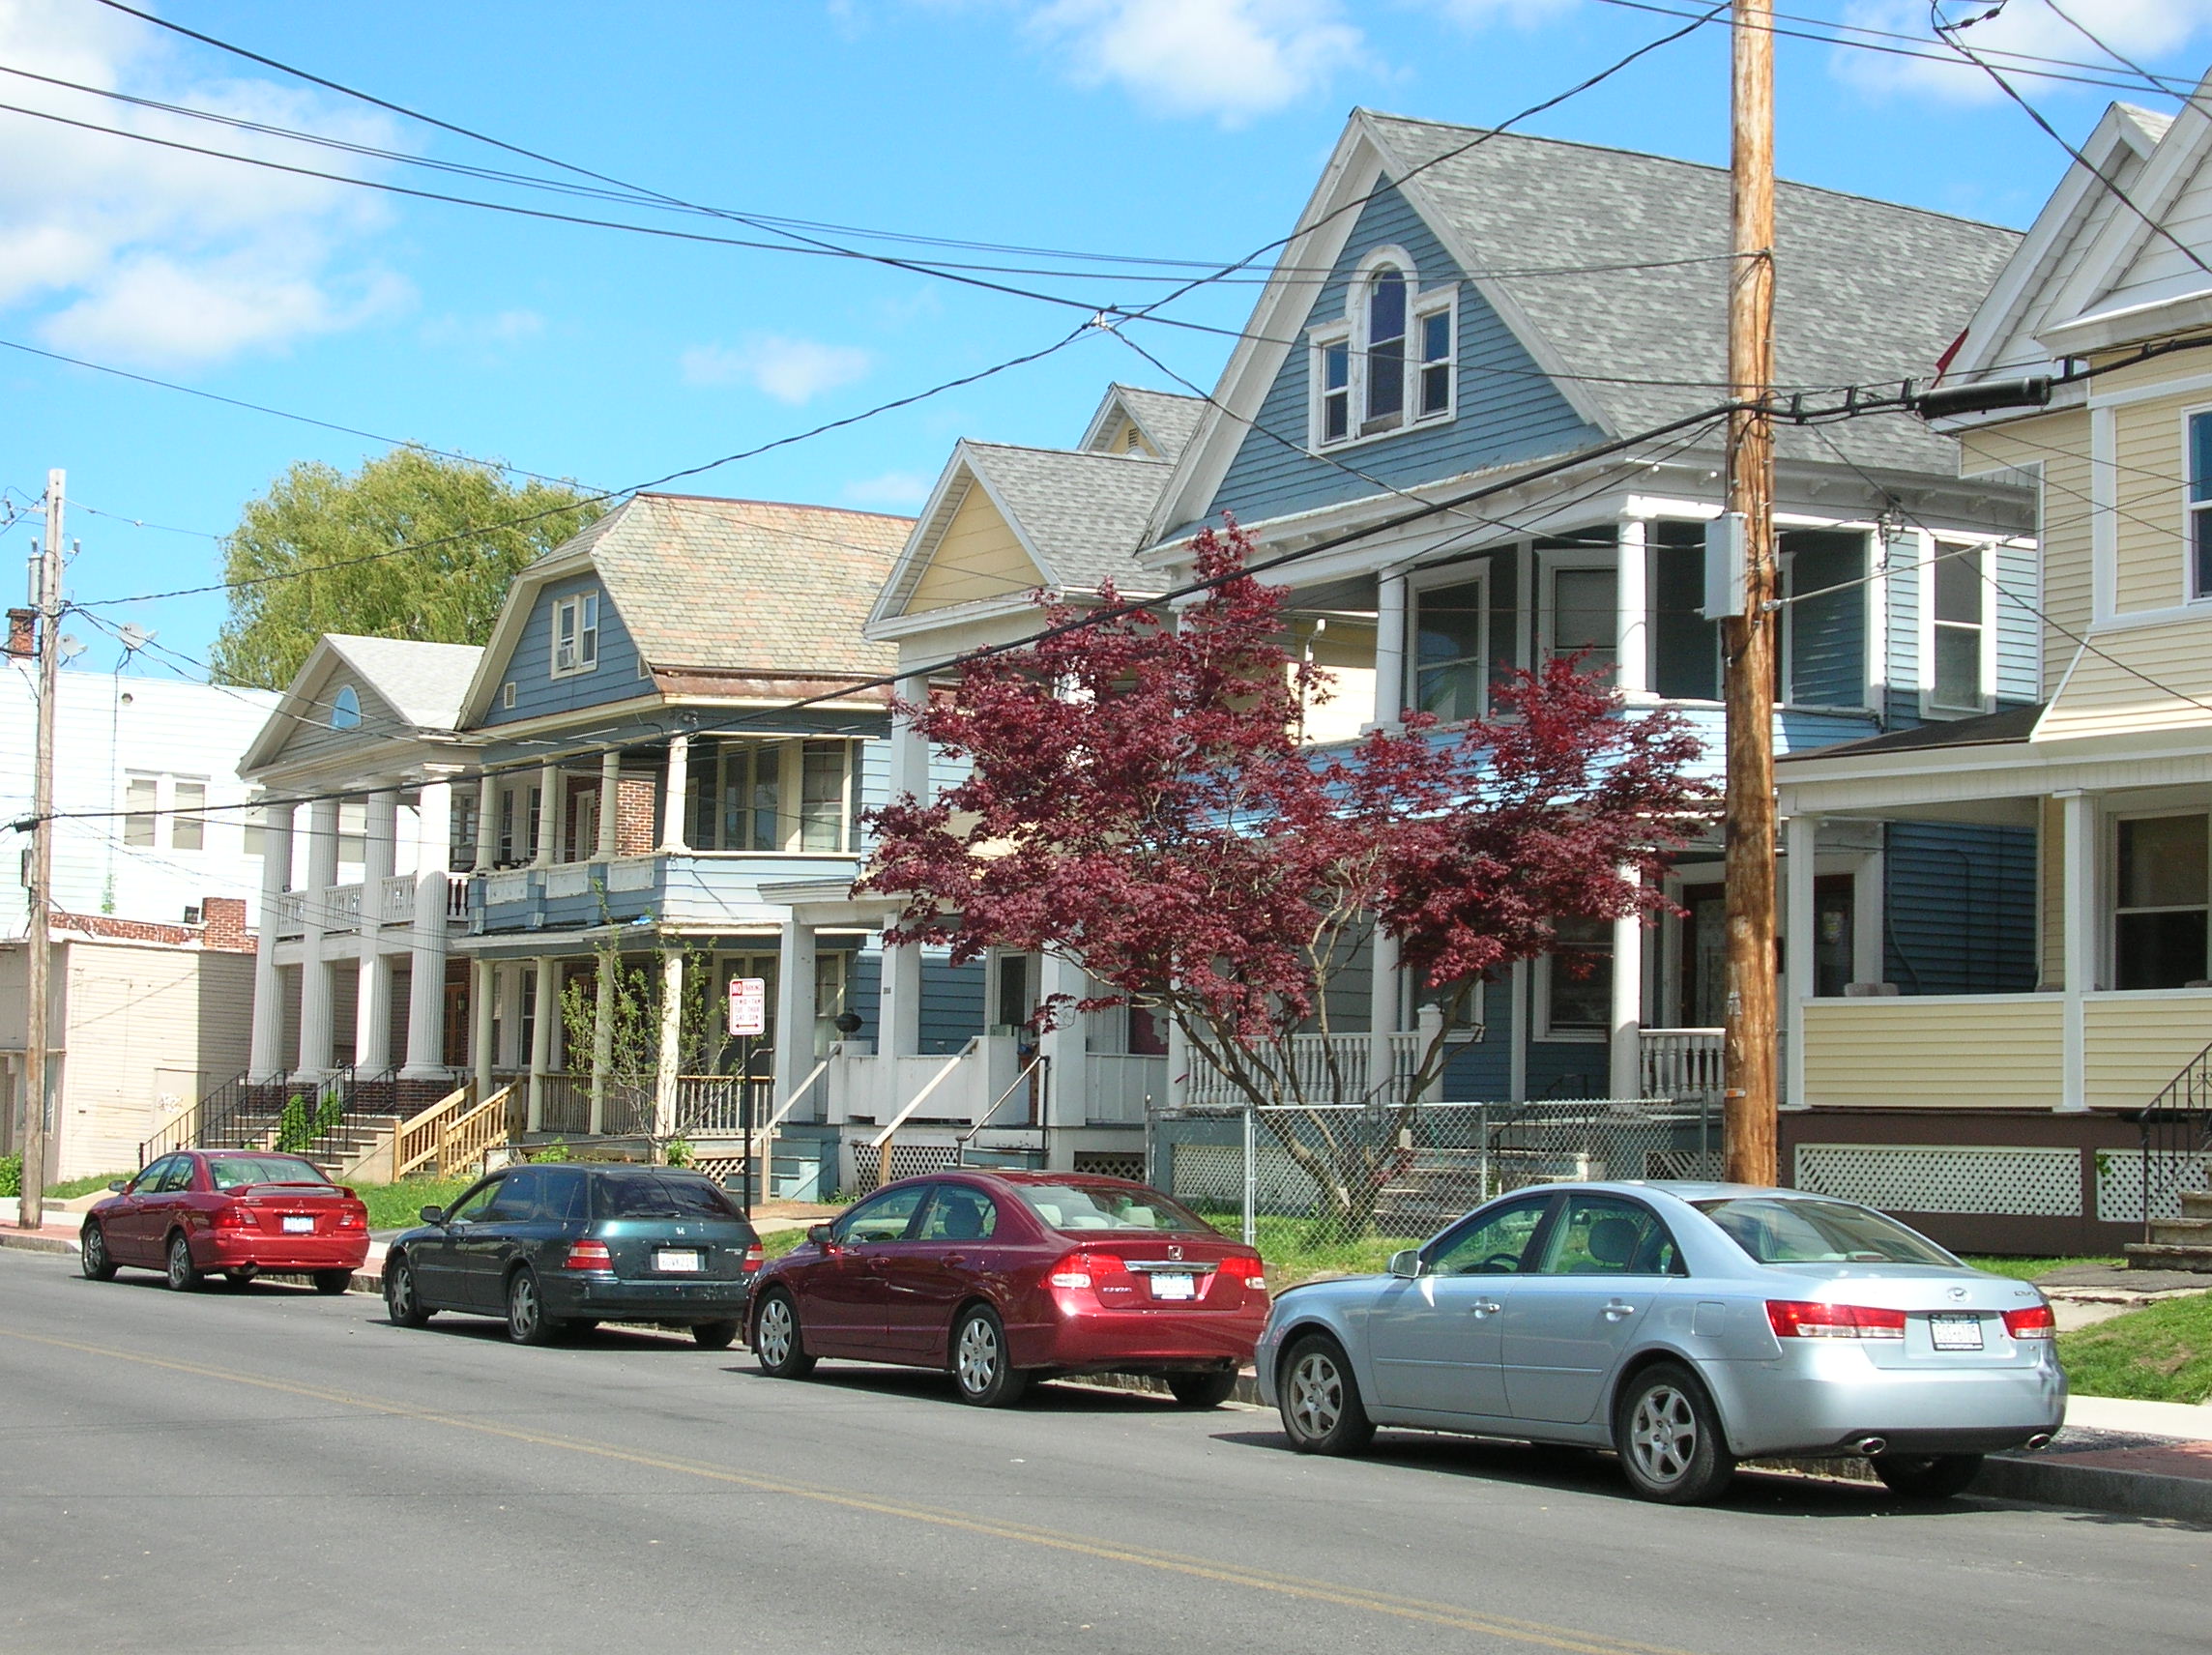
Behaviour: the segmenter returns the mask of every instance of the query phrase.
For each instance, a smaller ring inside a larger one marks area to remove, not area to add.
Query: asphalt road
[[[568,1348],[515,1349],[492,1322],[445,1316],[422,1333],[389,1326],[376,1300],[271,1286],[175,1296],[141,1272],[92,1285],[57,1257],[0,1251],[0,1647],[10,1651],[437,1649],[1054,1652],[1562,1650],[1597,1655],[1754,1652],[2204,1651],[2212,1640],[2212,1530],[1973,1501],[1905,1507],[1852,1486],[1748,1476],[1722,1506],[1672,1511],[1632,1500],[1605,1459],[1393,1433],[1361,1462],[1317,1462],[1288,1452],[1271,1415],[1237,1408],[1193,1415],[1152,1399],[1061,1385],[1011,1413],[964,1408],[938,1377],[827,1366],[805,1384],[760,1379],[745,1352],[615,1329]]]

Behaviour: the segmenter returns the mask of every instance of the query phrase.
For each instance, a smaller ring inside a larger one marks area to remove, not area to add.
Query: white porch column
[[[263,1082],[280,1079],[284,1072],[282,980],[277,959],[278,911],[281,896],[290,886],[294,804],[264,804],[262,833],[263,862],[250,1043],[250,1080]]]
[[[2095,988],[2096,936],[2096,813],[2092,795],[2078,790],[2062,793],[2064,834],[2062,873],[2063,967],[2062,1076],[2059,1111],[2078,1111],[2087,1109],[2086,1079],[2085,995]]]
[[[391,1066],[390,1033],[393,977],[391,957],[384,952],[381,934],[384,917],[384,882],[393,875],[396,862],[397,791],[382,788],[366,796],[364,863],[359,933],[354,1060],[357,1073],[364,1077],[379,1075]]]
[[[780,928],[778,992],[774,1043],[771,1111],[782,1108],[814,1065],[814,1030],[818,1015],[816,1001],[817,941],[814,926],[794,916],[785,919]]]
[[[929,795],[928,743],[917,728],[905,716],[893,717],[888,787],[892,801],[911,794],[918,803],[928,803]],[[917,706],[925,703],[929,687],[925,676],[899,679],[895,691],[902,701]]]
[[[477,957],[470,962],[470,1009],[473,1031],[471,1057],[476,1087],[475,1101],[480,1104],[490,1096],[493,1090],[496,975],[494,965],[486,958]]]
[[[683,855],[687,848],[686,829],[688,737],[680,731],[669,738],[663,793],[661,849],[665,855]]]
[[[881,966],[877,1053],[883,1057],[911,1057],[918,1054],[922,963],[922,947],[917,944],[884,947]]]
[[[1783,1102],[1791,1108],[1807,1106],[1805,1032],[1806,1005],[1815,992],[1816,910],[1815,885],[1819,817],[1801,815],[1790,817],[1784,824],[1785,942]]]
[[[474,870],[479,875],[488,874],[497,857],[498,837],[498,784],[494,774],[487,770],[478,780],[478,812]]]
[[[560,841],[563,824],[565,800],[561,797],[562,773],[555,762],[547,761],[540,766],[538,781],[538,805],[536,818],[537,849],[531,865],[542,868],[560,860]]]
[[[445,1077],[445,980],[448,950],[447,924],[452,786],[449,781],[423,783],[418,794],[417,881],[413,923],[409,937],[410,981],[406,1057],[400,1079],[437,1079]]]
[[[1421,1049],[1426,1050],[1443,1031],[1443,1009],[1433,1002],[1420,1004],[1416,1018],[1416,1026]],[[1412,1101],[1435,1102],[1443,1100],[1444,1091],[1443,1076],[1441,1069],[1419,1098]]]
[[[1641,914],[1631,914],[1613,921],[1608,1059],[1608,1093],[1616,1099],[1642,1096],[1641,1033],[1643,1014],[1643,925]]]
[[[1182,1108],[1188,1103],[1191,1070],[1198,1058],[1179,1019],[1163,1010],[1162,1015],[1166,1022],[1167,1071],[1166,1107]]]
[[[523,995],[523,966],[519,961],[494,966],[499,1026],[497,1062],[500,1069],[510,1074],[522,1069],[526,1061],[521,1036]]]
[[[656,1073],[654,1135],[662,1140],[675,1135],[678,1081],[682,1059],[682,1012],[684,982],[684,959],[681,948],[664,949],[661,962],[662,988],[659,1021],[659,1044]]]
[[[603,1132],[606,1092],[612,1059],[613,1031],[618,974],[622,969],[620,953],[611,946],[599,954],[597,973],[593,1044],[591,1056],[592,1071],[589,1130],[596,1137]]]
[[[333,969],[326,941],[328,890],[335,885],[338,857],[339,802],[334,798],[310,802],[303,945],[302,984],[297,1070],[306,1076],[318,1078],[330,1074],[333,1064]]]
[[[1649,611],[1649,566],[1645,521],[1639,517],[1622,518],[1617,525],[1616,626],[1617,686],[1624,695],[1647,694],[1650,685]]]
[[[601,755],[597,840],[594,855],[600,861],[612,860],[618,849],[618,824],[622,756],[620,750],[609,750]]]
[[[1369,1052],[1364,1099],[1355,1100],[1379,1104],[1400,1102],[1385,1089],[1393,1079],[1392,1035],[1399,1031],[1402,998],[1399,942],[1378,924],[1372,936],[1371,958]]]
[[[533,1023],[528,1088],[528,1130],[541,1131],[545,1076],[550,1067],[555,1019],[558,1015],[558,960],[546,955],[535,960]]]
[[[1056,1126],[1082,1126],[1088,1118],[1089,1093],[1087,1017],[1063,1004],[1057,1025],[1039,1038],[1039,1053],[1047,1062],[1045,1121]],[[1047,951],[1039,957],[1039,1002],[1059,994],[1079,1001],[1091,993],[1089,974],[1078,965]]]
[[[1378,579],[1377,639],[1375,650],[1375,700],[1373,723],[1389,726],[1398,722],[1408,703],[1406,661],[1409,622],[1409,585],[1404,574],[1384,574]]]

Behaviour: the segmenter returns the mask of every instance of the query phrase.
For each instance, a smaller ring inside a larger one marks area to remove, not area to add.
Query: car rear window
[[[1906,1227],[1874,1210],[1847,1203],[1823,1200],[1746,1197],[1693,1202],[1757,1263],[1767,1264],[1882,1263],[1956,1266],[1962,1262]]]
[[[330,1181],[319,1169],[305,1160],[288,1156],[257,1155],[253,1156],[214,1156],[209,1159],[211,1176],[216,1190],[229,1190],[251,1184],[274,1183],[330,1186]]]
[[[1114,1185],[1070,1183],[1014,1185],[1024,1202],[1047,1227],[1063,1232],[1094,1231],[1212,1233],[1210,1225],[1158,1191]]]
[[[599,1175],[593,1179],[595,1215],[601,1219],[661,1217],[693,1218],[737,1221],[742,1217],[724,1190],[705,1177],[640,1170]]]

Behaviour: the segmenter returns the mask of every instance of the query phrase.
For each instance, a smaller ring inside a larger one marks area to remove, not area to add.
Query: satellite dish
[[[63,659],[71,659],[83,653],[87,647],[84,642],[73,635],[65,634],[59,639],[58,646],[59,652]]]
[[[117,637],[128,651],[136,652],[141,650],[157,636],[158,632],[147,630],[134,624],[126,623],[117,629]]]

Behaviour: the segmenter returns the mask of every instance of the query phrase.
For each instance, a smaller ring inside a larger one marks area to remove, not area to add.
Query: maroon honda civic
[[[1208,1408],[1227,1399],[1265,1324],[1269,1302],[1260,1257],[1156,1189],[1128,1180],[1079,1173],[949,1170],[883,1186],[831,1222],[811,1228],[804,1243],[762,1270],[751,1304],[749,1335],[762,1373],[778,1378],[803,1378],[823,1356],[950,1370],[962,1400],[981,1406],[1010,1405],[1037,1379],[1123,1371],[1162,1376],[1180,1404]]]

